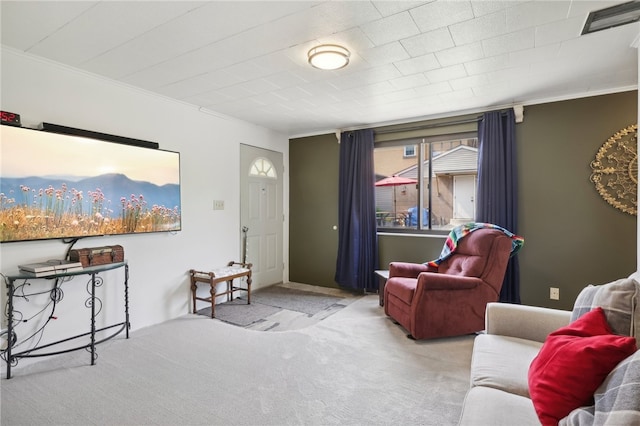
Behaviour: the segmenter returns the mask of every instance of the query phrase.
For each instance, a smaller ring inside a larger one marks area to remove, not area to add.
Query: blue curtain
[[[476,221],[481,222],[493,223],[517,234],[517,170],[515,148],[515,115],[513,109],[504,112],[496,111],[485,113],[479,123],[478,131],[479,145],[477,202]],[[516,254],[510,259],[500,295],[500,302],[520,303],[520,283],[518,259]]]
[[[373,159],[374,143],[374,133],[372,129],[342,132],[340,142],[339,177],[339,215],[338,219],[339,229],[339,239],[335,279],[338,284],[344,287],[369,291],[374,291],[378,288],[374,273],[377,268],[377,241],[375,207],[375,175]]]

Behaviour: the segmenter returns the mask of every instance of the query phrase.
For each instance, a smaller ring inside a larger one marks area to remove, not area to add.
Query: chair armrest
[[[422,272],[418,278],[418,290],[426,291],[433,290],[449,290],[453,291],[458,290],[468,290],[474,288],[483,283],[481,279],[474,277],[460,276],[434,273],[430,272]]]
[[[485,317],[486,333],[490,334],[508,336],[526,339],[540,342],[544,342],[548,334],[570,323],[571,311],[560,310],[540,307],[493,302],[487,304]]]
[[[428,270],[428,266],[424,264],[411,263],[405,262],[391,262],[389,266],[389,278],[396,277],[417,278],[419,274]]]

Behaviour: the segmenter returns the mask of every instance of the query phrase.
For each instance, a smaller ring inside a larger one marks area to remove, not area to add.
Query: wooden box
[[[69,261],[80,261],[83,267],[100,265],[124,261],[124,248],[120,245],[114,245],[110,246],[76,249],[72,249],[69,254]]]

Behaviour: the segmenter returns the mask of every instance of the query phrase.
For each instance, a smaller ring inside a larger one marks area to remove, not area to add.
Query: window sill
[[[429,238],[433,238],[446,239],[450,231],[443,233],[438,232],[438,233],[426,231],[411,230],[395,231],[382,231],[378,230],[377,233],[378,236],[389,236],[410,237]]]

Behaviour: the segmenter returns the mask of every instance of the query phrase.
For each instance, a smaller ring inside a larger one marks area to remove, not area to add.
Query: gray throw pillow
[[[583,289],[576,299],[572,313],[571,320],[573,322],[581,316],[598,306],[603,308],[608,323],[614,334],[635,337],[637,342],[640,342],[640,309],[637,308],[640,303],[640,284],[632,278],[625,278],[606,284],[594,286],[590,285]]]
[[[640,350],[624,360],[611,372],[595,392],[594,397],[595,404],[587,407],[581,407],[572,411],[566,418],[560,420],[559,426],[620,425],[636,425],[640,424],[640,375]]]

